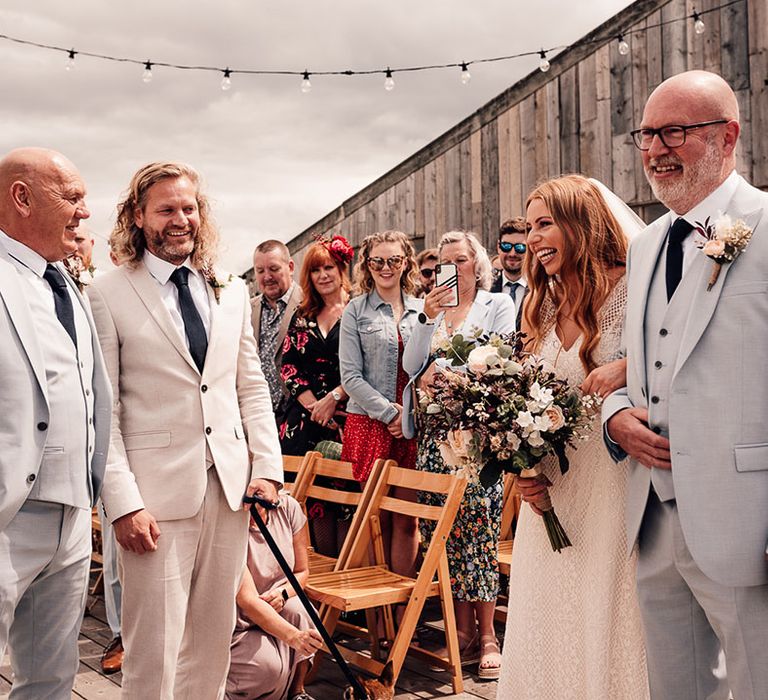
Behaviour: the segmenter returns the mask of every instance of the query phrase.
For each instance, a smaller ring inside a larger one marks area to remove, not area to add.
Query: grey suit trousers
[[[651,491],[640,534],[637,580],[638,593],[645,634],[652,700],[725,700],[729,697],[728,686],[736,700],[766,700],[768,696],[768,665],[765,658],[768,645],[768,586],[730,587],[719,584],[703,574],[692,558],[684,539],[675,501],[660,502],[655,492]],[[727,680],[714,674],[721,646],[727,659]]]
[[[0,534],[0,660],[8,644],[14,677],[10,700],[69,700],[79,663],[78,638],[86,599],[91,547],[89,510],[48,502],[28,500]]]

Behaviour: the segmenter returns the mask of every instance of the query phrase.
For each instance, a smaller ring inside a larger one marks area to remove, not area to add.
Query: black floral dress
[[[284,455],[303,455],[324,440],[341,441],[339,430],[326,428],[310,420],[310,413],[306,411],[298,400],[298,396],[309,389],[317,399],[321,399],[341,384],[338,353],[340,321],[336,322],[327,335],[323,337],[315,318],[301,316],[297,312],[292,318],[283,346],[281,377],[290,395],[287,407],[279,427],[279,434],[282,451]],[[343,425],[343,418],[337,415],[335,419],[338,425]],[[343,410],[344,406],[340,404],[337,409]]]

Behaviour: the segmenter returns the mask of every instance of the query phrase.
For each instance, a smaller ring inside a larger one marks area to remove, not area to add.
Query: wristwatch
[[[289,598],[289,595],[286,588],[283,588],[281,591],[282,600],[287,602]]]
[[[340,392],[335,389],[330,392],[333,399],[337,402],[338,402],[342,400],[342,396]]]
[[[417,319],[421,324],[426,325],[434,325],[434,319],[429,318],[423,311],[418,314]]]

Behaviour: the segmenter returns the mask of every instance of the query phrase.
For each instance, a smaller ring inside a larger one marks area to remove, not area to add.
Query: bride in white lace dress
[[[553,553],[536,505],[548,485],[532,479],[517,480],[525,499],[516,532],[511,566],[508,614],[498,700],[645,700],[649,696],[642,629],[635,589],[635,555],[628,556],[624,520],[626,466],[614,464],[604,448],[598,415],[588,439],[569,451],[570,470],[562,476],[555,459],[542,461],[554,508],[573,546]],[[529,335],[530,347],[553,365],[558,374],[588,392],[604,395],[624,384],[625,362],[619,359],[626,293],[624,269],[627,241],[596,185],[581,176],[565,176],[540,184],[528,197],[527,220],[530,227],[526,276],[531,291],[526,302],[524,329]]]

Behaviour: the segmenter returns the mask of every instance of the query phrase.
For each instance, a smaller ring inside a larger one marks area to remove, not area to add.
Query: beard
[[[170,236],[170,232],[179,232],[169,225],[161,231],[144,224],[144,234],[148,249],[159,258],[176,265],[183,263],[194,251],[198,232],[198,228],[190,226],[191,235],[178,239]]]
[[[714,140],[708,140],[704,155],[696,161],[686,165],[673,153],[650,161],[645,170],[647,179],[656,198],[671,210],[678,214],[686,213],[715,189],[720,184],[723,163],[721,154]],[[656,180],[650,166],[663,166],[666,165],[681,165],[682,175],[670,181]]]

